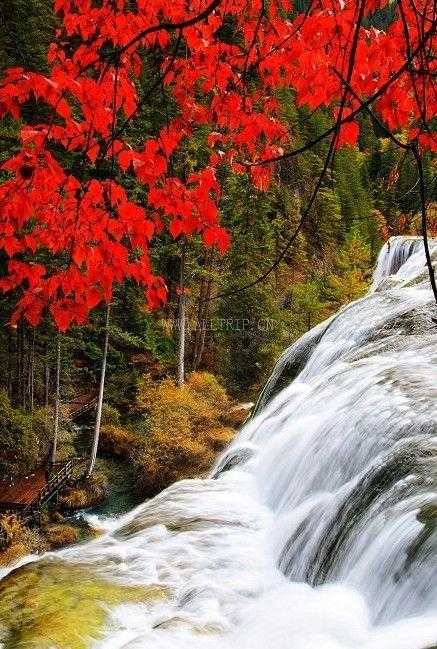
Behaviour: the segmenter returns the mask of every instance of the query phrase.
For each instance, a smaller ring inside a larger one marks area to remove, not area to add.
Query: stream
[[[0,572],[0,648],[5,649],[366,649],[429,649],[437,647],[437,493],[436,489],[437,393],[437,324],[420,240],[396,237],[381,249],[371,291],[307,333],[282,354],[260,397],[254,415],[217,462],[208,479],[183,480],[123,516],[102,516],[103,535],[84,544],[22,560],[20,565]],[[434,264],[437,260],[437,243],[432,241]]]

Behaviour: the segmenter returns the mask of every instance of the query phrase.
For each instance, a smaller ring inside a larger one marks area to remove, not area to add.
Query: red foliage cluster
[[[2,166],[10,175],[0,186],[0,246],[9,258],[8,275],[0,281],[2,291],[22,289],[13,320],[24,317],[35,326],[47,307],[60,330],[85,322],[91,309],[111,296],[114,284],[130,277],[144,286],[150,307],[159,306],[167,297],[163,280],[152,273],[148,251],[151,238],[167,227],[174,238],[199,234],[207,246],[216,245],[223,254],[229,245],[229,235],[219,224],[220,186],[215,172],[222,164],[238,173],[249,171],[254,185],[265,191],[274,167],[264,161],[282,156],[291,138],[276,95],[279,88],[293,88],[298,104],[314,109],[327,107],[337,121],[335,146],[355,144],[360,130],[355,118],[367,99],[386,126],[425,147],[436,149],[436,141],[425,127],[436,111],[435,77],[437,62],[434,57],[436,18],[427,0],[399,1],[395,16],[385,33],[369,26],[368,16],[386,3],[376,0],[311,0],[306,14],[296,12],[291,0],[154,0],[54,0],[61,25],[48,53],[49,76],[16,68],[6,71],[0,87],[0,115],[20,118],[23,106],[31,99],[46,104],[49,117],[44,123],[20,128],[21,150]],[[134,119],[142,108],[141,81],[146,60],[161,53],[160,80],[177,103],[178,115],[156,135],[145,134],[142,146],[134,150],[124,137],[126,120]],[[184,140],[199,129],[207,130],[210,157],[204,168],[186,178],[176,177],[169,160]],[[123,174],[133,174],[145,188],[146,199],[139,205],[116,180]],[[89,174],[61,167],[58,151],[82,152]],[[348,75],[352,55],[353,71]]]

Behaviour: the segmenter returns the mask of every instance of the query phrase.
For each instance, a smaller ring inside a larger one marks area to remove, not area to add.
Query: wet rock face
[[[213,472],[211,477],[215,479],[219,477],[222,474],[233,469],[238,466],[242,466],[252,458],[255,452],[253,448],[245,448],[231,449],[227,455],[226,453]]]
[[[272,373],[263,389],[257,402],[251,413],[251,418],[257,414],[278,394],[285,388],[292,383],[304,368],[306,364],[328,327],[333,318],[331,318],[326,321],[318,325],[306,333],[286,350],[279,359]]]
[[[375,286],[374,291],[379,293],[395,287],[398,285],[398,280],[393,276],[389,276],[384,278]]]

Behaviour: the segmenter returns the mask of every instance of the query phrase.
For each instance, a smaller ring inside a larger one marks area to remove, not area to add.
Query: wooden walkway
[[[39,469],[34,473],[21,479],[14,483],[0,482],[0,510],[24,508],[32,502],[46,486],[48,482],[45,470]]]
[[[53,466],[49,475],[45,468],[40,468],[30,475],[13,483],[0,482],[0,512],[8,511],[20,513],[23,515],[30,515],[40,510],[41,507],[55,496],[71,475],[74,467],[83,462],[82,458],[75,458],[64,463],[59,463]]]
[[[72,401],[67,404],[68,416],[73,420],[77,419],[81,417],[86,414],[90,414],[96,409],[97,403],[97,396],[93,393],[85,393],[76,396]]]

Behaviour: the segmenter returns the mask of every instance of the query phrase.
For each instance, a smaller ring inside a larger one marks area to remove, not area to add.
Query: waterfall
[[[375,274],[376,288],[303,336],[281,356],[259,400],[256,412],[218,461],[209,478],[179,482],[123,517],[100,522],[106,530],[100,539],[31,559],[0,582],[0,640],[6,649],[28,647],[115,649],[374,649],[429,649],[437,645],[437,492],[436,488],[437,418],[437,327],[432,319],[434,306],[418,239],[394,239],[382,249]],[[159,589],[160,597],[102,598],[106,617],[98,630],[86,631],[80,626],[83,613],[77,593],[84,578],[121,587]],[[40,630],[48,615],[59,628],[72,617],[81,641],[89,633],[85,644],[47,640]],[[21,630],[13,629],[1,603],[9,595],[10,607],[33,606],[29,621],[20,612]],[[68,592],[67,600],[52,600],[59,587]],[[432,240],[432,260],[437,263],[437,244]],[[41,593],[48,592],[47,600],[40,603]]]
[[[390,238],[383,246],[379,254],[373,278],[373,286],[377,287],[381,281],[385,278],[396,274],[399,270],[411,256],[423,250],[423,241],[421,237],[411,237],[396,236]]]

